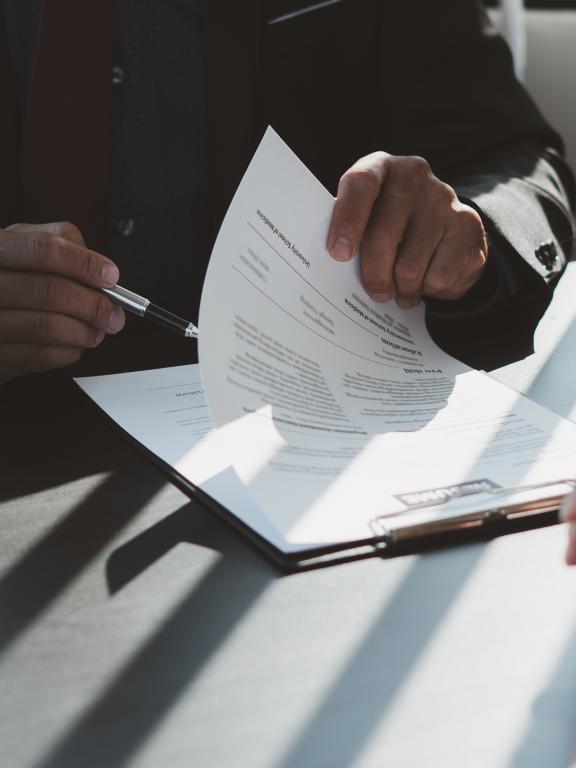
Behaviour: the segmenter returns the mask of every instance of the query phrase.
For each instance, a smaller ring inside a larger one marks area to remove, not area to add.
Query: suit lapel
[[[204,54],[206,81],[208,166],[210,174],[212,200],[215,226],[219,225],[250,158],[254,145],[254,112],[260,29],[261,25],[260,0],[244,0],[240,2],[227,0],[202,0],[205,48]]]

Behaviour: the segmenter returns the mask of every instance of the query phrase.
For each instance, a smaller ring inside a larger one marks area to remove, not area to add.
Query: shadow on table
[[[390,707],[410,672],[421,657],[433,634],[440,626],[451,606],[474,571],[485,548],[478,546],[443,552],[437,556],[420,557],[361,645],[329,689],[315,712],[283,759],[274,768],[307,768],[318,765],[320,754],[322,764],[342,768],[353,765],[368,745],[371,735]],[[576,673],[576,636],[574,636],[547,689],[537,702],[531,727],[514,763],[514,768],[565,768],[566,762],[552,763],[548,756],[558,753],[558,743],[562,744],[566,758],[573,744],[567,744],[567,734],[576,732],[569,724],[576,725],[576,702],[570,698]],[[538,388],[546,385],[545,373],[538,376],[527,394],[536,397]],[[558,412],[567,413],[574,403],[574,394],[571,390]],[[568,354],[567,345],[564,338],[559,341],[555,354]],[[538,521],[526,527],[537,527],[547,521]],[[420,600],[424,593],[427,601]]]
[[[23,498],[48,489],[57,488],[79,479],[118,469],[133,462],[132,451],[112,431],[108,425],[73,382],[42,377],[14,381],[0,391],[0,423],[2,431],[2,481],[0,485],[0,502]]]
[[[392,598],[376,621],[360,646],[328,690],[316,711],[284,758],[276,764],[274,768],[310,768],[320,764],[337,768],[352,766],[367,746],[373,732],[391,705],[476,567],[485,550],[484,546],[462,547],[440,555],[431,555],[418,558]]]
[[[190,685],[192,681],[279,573],[249,549],[237,536],[205,533],[209,517],[191,515],[188,505],[116,551],[109,561],[107,576],[111,591],[118,591],[181,540],[214,547],[214,539],[224,555],[120,673],[106,692],[88,709],[68,735],[34,768],[68,768],[73,766],[119,768],[126,765]],[[432,555],[417,559],[393,597],[330,690],[288,755],[278,763],[278,768],[315,766],[320,753],[330,766],[349,766],[364,748],[372,732],[416,664],[485,550],[479,546],[462,548],[440,556]],[[213,518],[214,529],[221,525]]]
[[[108,688],[36,768],[66,768],[70,766],[119,768],[127,763],[254,604],[279,573],[233,535],[223,535],[224,527],[215,520],[206,526],[209,515],[191,515],[187,505],[118,550],[108,559],[107,578],[111,593],[119,591],[182,540],[220,550],[223,556],[120,672]],[[318,754],[327,766],[351,766],[364,749],[474,570],[485,549],[477,545],[417,559],[399,588],[335,680],[291,747],[277,764],[277,768],[301,768],[317,765]],[[49,604],[127,521],[133,518],[165,481],[157,471],[142,473],[140,462],[134,462],[133,475],[111,476],[49,535],[33,548],[0,584],[0,647],[5,646]],[[570,648],[550,686],[535,706],[535,724],[546,721],[550,701],[555,701],[566,668],[576,669],[576,652]],[[516,768],[545,764],[539,726],[529,733],[517,756]],[[62,473],[62,482],[81,475],[91,463]],[[55,481],[48,478],[33,482],[33,489],[40,489]],[[130,487],[121,506],[117,499]],[[533,752],[541,759],[530,761]],[[12,484],[13,495],[19,484]]]
[[[228,638],[262,593],[279,574],[277,570],[252,551],[234,534],[228,534],[221,522],[207,512],[192,513],[189,504],[115,552],[109,560],[107,575],[110,591],[115,592],[149,567],[164,553],[181,541],[218,549],[223,556],[180,603],[166,620],[118,675],[106,692],[87,710],[74,727],[35,768],[102,768],[121,768],[148,738],[224,640]]]
[[[153,496],[166,484],[164,479],[157,471],[143,472],[141,463],[131,463],[121,472],[104,479],[96,489],[24,555],[0,581],[0,653],[44,611],[72,581],[98,554],[129,521],[136,517]]]
[[[574,686],[576,682],[576,626],[566,645],[565,650],[544,689],[534,703],[531,721],[511,763],[511,768],[567,768],[571,756],[576,759],[576,701],[574,697]],[[555,413],[569,417],[573,409],[576,393],[573,385],[574,377],[574,346],[576,339],[576,320],[573,320],[549,355],[548,363],[537,375],[526,393],[538,402],[549,404],[549,392],[556,392],[558,376],[567,382],[566,386],[549,406]]]
[[[177,545],[183,543],[198,543],[199,532],[192,524],[192,510],[196,510],[196,504],[191,503],[180,508],[114,551],[108,559],[106,567],[106,578],[109,592],[113,595],[145,571]],[[229,533],[220,522],[203,509],[202,513],[206,516],[202,529],[203,546],[219,552],[222,547],[222,542],[230,537],[222,533]],[[227,550],[233,548],[233,541],[227,541]],[[245,546],[240,542],[238,545],[242,550]],[[233,533],[232,538],[237,539]]]
[[[564,652],[561,656],[544,689],[537,698],[533,707],[531,720],[526,729],[526,733],[511,762],[511,768],[568,768],[570,758],[576,749],[576,701],[574,697],[574,688],[576,681],[576,626],[568,639]]]

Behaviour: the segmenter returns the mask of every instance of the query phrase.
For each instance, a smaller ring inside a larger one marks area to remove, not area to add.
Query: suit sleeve
[[[489,369],[503,365],[532,353],[534,330],[552,298],[552,292],[570,257],[573,239],[571,204],[572,177],[561,157],[549,147],[526,146],[509,148],[496,157],[483,159],[484,171],[451,180],[460,198],[480,212],[487,233],[488,245],[487,266],[479,282],[460,301],[427,300],[427,323],[432,336],[449,353],[475,367]]]
[[[534,331],[552,296],[552,292],[570,256],[573,238],[574,179],[563,157],[563,143],[515,77],[510,50],[494,30],[481,3],[458,0],[439,0],[431,5],[446,19],[452,19],[451,30],[439,23],[437,14],[427,22],[438,31],[434,43],[429,36],[418,38],[418,66],[425,74],[417,90],[418,110],[425,106],[429,128],[424,139],[414,138],[413,145],[418,145],[438,176],[452,185],[460,198],[480,212],[488,235],[488,263],[482,278],[461,301],[427,300],[427,323],[433,338],[449,353],[476,367],[490,369],[532,353]],[[446,84],[440,91],[438,83]]]
[[[4,227],[19,220],[21,200],[20,157],[20,119],[8,50],[5,23],[2,10],[0,7],[0,97],[2,101],[2,116],[0,123],[0,227]]]

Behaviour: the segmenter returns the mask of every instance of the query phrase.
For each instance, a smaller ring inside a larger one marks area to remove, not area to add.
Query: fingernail
[[[108,286],[114,285],[118,282],[119,278],[119,270],[115,265],[111,264],[107,264],[102,267],[101,274],[101,278],[104,284]]]
[[[574,494],[571,493],[564,497],[558,512],[559,522],[566,522],[570,511],[574,503]]]
[[[104,338],[106,334],[102,331],[97,331],[93,343],[89,345],[90,348],[94,348],[98,346],[102,341]]]
[[[410,309],[416,306],[420,303],[419,300],[405,298],[400,296],[396,298],[398,306],[404,309]]]
[[[108,325],[108,329],[110,333],[116,333],[124,327],[126,318],[123,310],[119,307],[115,307],[111,313],[109,318]]]
[[[334,259],[338,261],[349,261],[353,254],[352,245],[348,238],[340,237],[334,242],[331,250],[331,254]]]
[[[375,293],[369,294],[374,301],[383,303],[391,301],[393,297],[391,294],[385,292],[383,293]]]

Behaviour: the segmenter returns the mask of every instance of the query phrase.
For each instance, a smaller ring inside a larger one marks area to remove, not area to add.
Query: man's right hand
[[[16,376],[63,367],[75,363],[86,348],[96,347],[107,334],[114,334],[121,330],[125,322],[124,311],[95,288],[110,287],[118,282],[119,274],[117,267],[110,260],[86,247],[82,235],[76,227],[68,223],[17,224],[0,231],[0,384]]]

